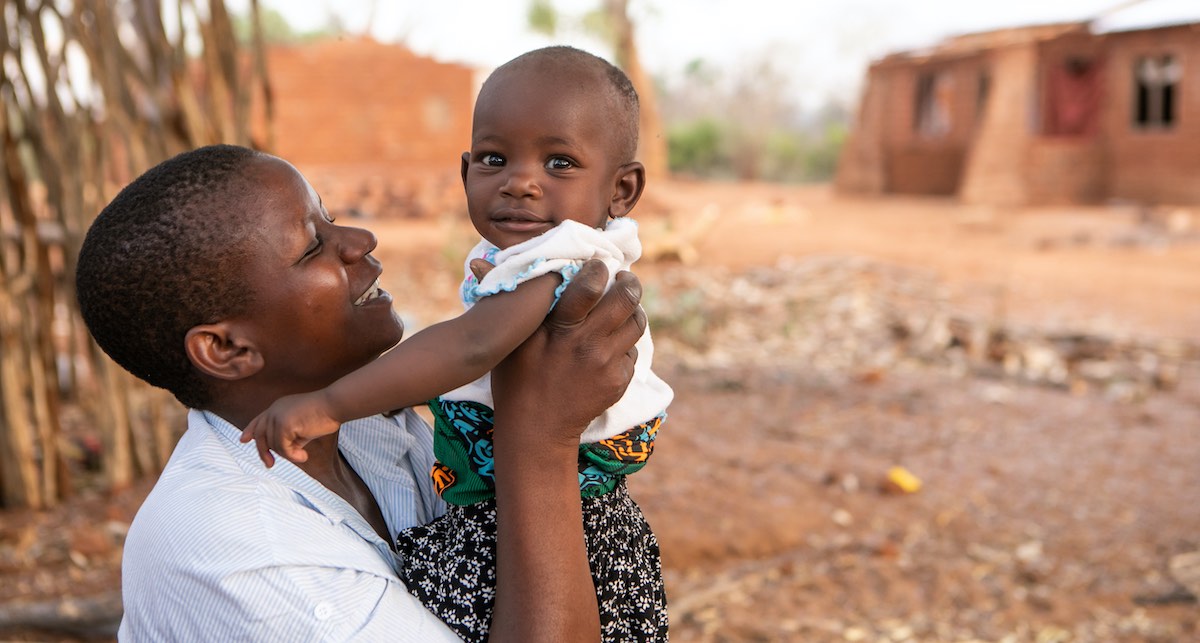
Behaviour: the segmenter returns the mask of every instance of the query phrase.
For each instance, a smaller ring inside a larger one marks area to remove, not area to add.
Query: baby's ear
[[[460,171],[463,183],[466,184],[468,170],[469,168],[470,152],[463,152],[461,156],[461,164]]]
[[[634,161],[623,165],[618,168],[614,177],[614,191],[608,209],[608,216],[614,218],[627,215],[633,208],[639,199],[644,189],[646,180],[645,168],[641,162]]]
[[[219,322],[214,324],[199,325],[189,330],[185,336],[185,349],[192,364],[205,375],[218,379],[231,381],[247,378],[261,370],[264,364],[262,355],[254,344],[242,334],[236,323],[228,322]]]

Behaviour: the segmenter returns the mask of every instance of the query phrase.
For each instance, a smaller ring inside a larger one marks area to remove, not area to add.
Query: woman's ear
[[[264,363],[262,355],[254,344],[240,332],[235,322],[219,322],[214,324],[205,324],[191,328],[185,336],[185,349],[192,364],[202,373],[213,378],[230,381],[243,379],[252,376],[263,368]]]
[[[646,180],[645,169],[641,162],[634,161],[620,166],[615,175],[614,191],[608,209],[608,216],[612,218],[624,216],[631,211],[639,199],[644,189]]]

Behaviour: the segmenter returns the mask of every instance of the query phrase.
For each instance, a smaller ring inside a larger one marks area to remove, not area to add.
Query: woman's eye
[[[504,165],[505,160],[501,155],[490,153],[482,155],[481,162],[485,165],[498,167]]]
[[[305,252],[304,257],[309,257],[318,254],[323,246],[323,241],[318,237],[313,245]]]
[[[571,160],[564,157],[551,157],[546,163],[546,168],[552,170],[563,170],[571,168],[574,164]]]

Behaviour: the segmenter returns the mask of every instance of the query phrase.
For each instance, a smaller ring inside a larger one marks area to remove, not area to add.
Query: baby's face
[[[554,78],[551,74],[530,70],[511,72],[480,95],[475,111],[471,150],[463,155],[463,178],[471,221],[480,234],[498,247],[506,248],[541,234],[567,219],[595,227],[604,227],[616,189],[615,137],[609,133],[613,121],[605,116],[604,102],[579,79]]]

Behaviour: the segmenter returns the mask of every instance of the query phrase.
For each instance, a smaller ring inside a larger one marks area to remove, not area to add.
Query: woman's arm
[[[590,421],[621,398],[633,374],[637,354],[634,345],[646,326],[645,315],[638,306],[641,285],[631,273],[619,273],[613,288],[603,297],[607,269],[598,261],[587,263],[566,289],[554,311],[526,342],[492,371],[495,418],[494,449],[498,519],[497,597],[491,632],[491,641],[582,641],[599,639],[598,606],[587,560],[577,473],[578,437]]]

